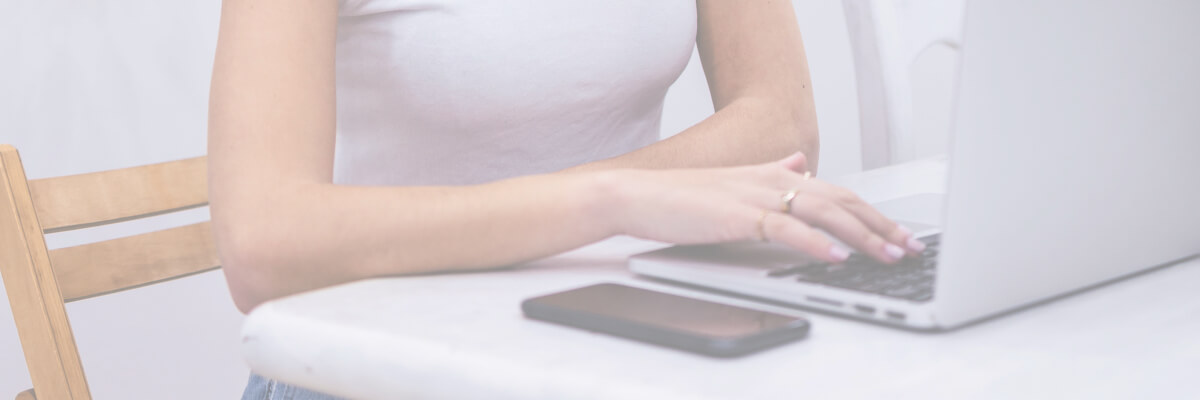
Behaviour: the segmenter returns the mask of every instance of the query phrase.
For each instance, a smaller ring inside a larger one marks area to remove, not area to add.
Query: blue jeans
[[[274,380],[268,379],[252,373],[243,395],[242,400],[343,400],[343,399],[297,387]]]

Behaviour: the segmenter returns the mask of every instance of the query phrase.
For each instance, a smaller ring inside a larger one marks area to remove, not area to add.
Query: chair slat
[[[44,231],[53,232],[106,224],[148,216],[203,206],[207,204],[206,156],[115,170],[34,180],[28,181],[36,213]]]
[[[195,224],[100,242],[52,250],[49,255],[63,298],[68,302],[186,276],[218,268],[219,262],[213,241],[209,221]]]

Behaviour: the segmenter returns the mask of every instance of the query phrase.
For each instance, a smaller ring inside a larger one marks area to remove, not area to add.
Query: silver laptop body
[[[674,247],[632,257],[629,268],[638,274],[868,319],[902,327],[931,330],[948,329],[1200,254],[1200,22],[1200,2],[1188,0],[1104,1],[1081,0],[975,0],[968,2],[946,194],[899,200],[899,207],[941,210],[940,244],[929,299],[913,300],[766,275],[770,271],[805,262],[805,256],[777,245],[751,244]]]

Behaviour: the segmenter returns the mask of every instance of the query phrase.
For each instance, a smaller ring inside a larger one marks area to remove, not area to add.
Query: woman
[[[673,243],[704,243],[771,239],[831,262],[845,260],[850,250],[836,245],[816,227],[884,262],[893,262],[921,246],[907,232],[848,191],[809,177],[816,170],[818,142],[811,87],[801,40],[790,2],[703,0],[521,0],[501,2],[437,0],[347,0],[341,1],[225,0],[211,91],[209,149],[211,212],[218,247],[234,301],[244,313],[266,300],[297,292],[379,275],[487,268],[544,257],[619,234]],[[673,137],[657,142],[663,95],[688,62],[693,46],[698,46],[716,110],[711,117]],[[304,393],[254,377],[247,398],[264,391]]]

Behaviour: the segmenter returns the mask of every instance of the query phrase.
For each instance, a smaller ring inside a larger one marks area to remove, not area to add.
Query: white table
[[[375,279],[333,287],[266,303],[247,317],[243,332],[243,353],[252,370],[269,377],[350,398],[637,399],[1014,398],[1200,398],[1200,260],[1189,261],[949,333],[915,333],[809,312],[814,327],[808,339],[739,359],[715,359],[523,318],[518,305],[524,298],[604,281],[617,282],[714,298],[769,310],[777,308],[636,278],[624,268],[627,255],[664,246],[658,243],[619,238],[512,269],[482,273]],[[944,160],[933,159],[877,170],[839,180],[873,202],[912,193],[942,191]]]

